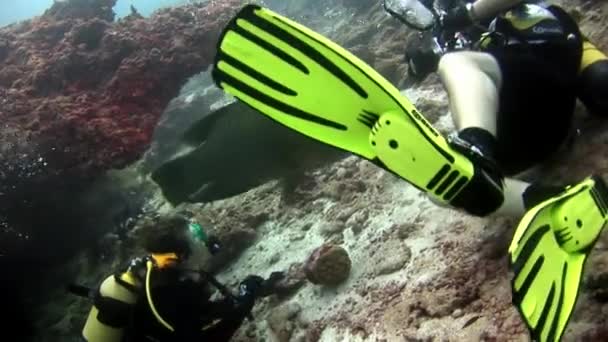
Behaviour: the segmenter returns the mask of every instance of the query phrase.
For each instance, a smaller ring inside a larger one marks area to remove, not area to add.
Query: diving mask
[[[189,230],[193,238],[198,241],[203,242],[206,244],[208,240],[207,236],[203,230],[201,225],[195,222],[190,222],[189,225]]]

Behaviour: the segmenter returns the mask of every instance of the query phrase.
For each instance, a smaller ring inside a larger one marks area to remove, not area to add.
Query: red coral
[[[72,0],[67,2],[57,2],[41,16],[0,29],[0,152],[0,218],[5,215],[9,221],[20,222],[16,230],[29,231],[27,218],[33,207],[30,203],[44,201],[47,195],[78,189],[110,168],[122,168],[138,159],[150,144],[153,130],[162,112],[189,77],[206,69],[212,62],[217,40],[223,27],[238,9],[240,0],[216,1],[160,10],[147,19],[132,15],[115,23],[112,10],[115,0]],[[8,230],[0,228],[0,241],[3,235]]]
[[[240,1],[210,2],[205,6],[195,5],[160,10],[148,19],[129,18],[118,22],[110,22],[107,12],[114,4],[114,0],[73,0],[69,2],[58,2],[42,16],[25,22],[0,29],[0,117],[3,124],[20,130],[34,141],[43,140],[65,153],[47,161],[54,172],[77,171],[75,176],[94,177],[109,168],[123,167],[137,159],[148,146],[152,132],[161,113],[189,77],[207,68],[212,61],[216,40],[222,28],[238,5]],[[72,166],[70,170],[62,169],[67,164]]]

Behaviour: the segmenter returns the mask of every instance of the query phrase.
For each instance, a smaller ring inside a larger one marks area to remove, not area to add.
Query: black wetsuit
[[[174,328],[173,332],[161,324],[151,310],[144,292],[135,307],[132,323],[127,333],[126,342],[177,341],[183,342],[194,341],[209,341],[220,342],[229,341],[240,326],[252,307],[243,307],[230,298],[217,301],[209,300],[209,289],[206,283],[198,282],[186,277],[179,270],[171,268],[171,269],[154,271],[151,276],[151,294],[155,308],[162,318]]]
[[[508,16],[499,16],[493,24],[494,32],[483,46],[482,50],[494,56],[498,62],[502,75],[502,86],[500,90],[497,129],[497,159],[505,174],[512,175],[521,172],[539,163],[558,150],[569,136],[576,100],[577,77],[582,54],[582,38],[576,22],[561,9],[555,6],[527,7],[530,3],[522,3],[514,8]],[[548,10],[552,18],[543,18],[542,13],[529,13],[544,8]],[[523,20],[517,21],[512,14],[523,15]]]

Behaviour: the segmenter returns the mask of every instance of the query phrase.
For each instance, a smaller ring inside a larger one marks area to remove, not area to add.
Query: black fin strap
[[[565,191],[567,187],[563,186],[542,185],[535,183],[533,183],[526,188],[522,195],[524,207],[528,210],[540,203]]]
[[[450,201],[450,205],[463,209],[470,214],[481,217],[487,216],[500,208],[504,201],[503,184],[503,180],[501,176],[493,174],[492,170],[485,170],[481,167],[475,165],[474,175],[464,188]]]

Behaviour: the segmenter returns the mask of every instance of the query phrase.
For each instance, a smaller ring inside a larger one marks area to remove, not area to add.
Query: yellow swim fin
[[[603,180],[598,177],[589,177],[578,184],[567,188],[564,192],[536,205],[525,214],[515,232],[509,251],[509,261],[514,273],[512,282],[513,302],[520,312],[529,328],[533,339],[540,342],[549,342],[560,341],[575,306],[586,259],[594,245],[606,222],[606,216],[608,209],[608,191]]]
[[[219,41],[212,76],[218,86],[277,122],[312,138],[363,157],[390,171],[444,203],[460,206],[469,205],[470,212],[484,214],[477,203],[471,204],[471,199],[485,198],[487,192],[495,192],[502,202],[502,185],[487,184],[482,172],[466,157],[452,148],[448,142],[393,85],[360,59],[328,39],[304,26],[267,9],[254,5],[246,5],[226,27]]]

